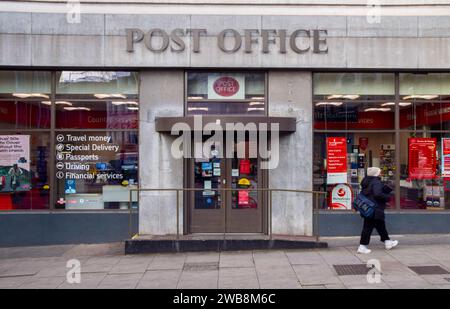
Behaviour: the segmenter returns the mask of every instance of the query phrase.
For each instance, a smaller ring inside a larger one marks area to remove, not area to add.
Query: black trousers
[[[374,228],[376,229],[380,237],[380,240],[383,242],[387,240],[390,240],[388,233],[386,229],[385,222],[384,220],[372,219],[365,218],[364,221],[363,229],[361,235],[360,244],[363,245],[368,245],[370,242],[371,235]]]

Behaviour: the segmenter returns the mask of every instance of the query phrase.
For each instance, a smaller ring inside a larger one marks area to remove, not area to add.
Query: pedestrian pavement
[[[75,289],[79,288],[122,289],[250,289],[326,289],[357,288],[366,289],[401,288],[450,289],[450,235],[415,235],[396,237],[400,242],[399,247],[386,251],[378,240],[373,236],[371,248],[373,252],[368,255],[356,254],[358,239],[354,237],[338,238],[323,238],[331,246],[327,249],[299,250],[271,250],[257,251],[176,253],[133,255],[124,255],[124,243],[32,247],[0,248],[0,288],[41,289]],[[418,274],[409,266],[438,266],[447,274]],[[359,266],[359,273],[338,274],[335,265],[348,265]],[[368,261],[379,268],[373,269],[363,267]],[[79,283],[75,274],[79,270]],[[74,267],[78,262],[80,267]]]

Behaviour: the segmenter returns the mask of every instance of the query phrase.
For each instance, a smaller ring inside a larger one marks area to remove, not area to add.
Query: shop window
[[[48,163],[50,152],[50,134],[42,132],[36,133],[12,132],[2,131],[0,134],[0,210],[10,210],[31,209],[36,210],[49,208],[50,189],[49,184],[50,167]]]
[[[317,130],[390,130],[395,129],[395,74],[367,73],[319,73],[314,75],[314,128]]]
[[[450,133],[401,132],[400,159],[401,163],[400,184],[400,207],[403,209],[420,209],[435,210],[450,209]]]
[[[187,74],[187,115],[199,115],[203,114],[218,115],[265,115],[265,73],[229,73],[221,72],[207,73],[191,72]]]
[[[138,185],[138,133],[134,131],[108,131],[68,132],[57,132],[56,159],[57,197],[55,207],[73,210],[88,209],[128,209],[130,196],[130,189],[137,189]],[[136,195],[133,200],[136,202]]]
[[[360,184],[362,180],[366,175],[367,167],[374,166],[380,167],[382,180],[392,188],[395,188],[395,133],[358,133],[314,133],[314,146],[313,169],[314,177],[313,181],[315,190],[327,192],[327,200],[323,199],[320,203],[319,207],[323,209],[337,209],[350,210],[352,200],[356,194],[360,193]],[[393,194],[391,200],[387,205],[390,209],[395,207],[395,198]]]
[[[55,106],[56,106],[56,128],[63,129],[73,129],[77,128],[88,129],[137,129],[138,125],[138,114],[139,110],[138,97],[138,74],[134,72],[118,72],[78,71],[63,71],[57,73],[57,82]]]
[[[400,74],[400,97],[401,101],[399,103],[401,112],[400,115],[400,129],[407,130],[450,130],[450,74],[432,73],[428,74]]]
[[[36,128],[45,129],[50,128],[51,104],[50,100],[51,84],[51,72],[29,71],[0,71],[0,129],[31,129]]]

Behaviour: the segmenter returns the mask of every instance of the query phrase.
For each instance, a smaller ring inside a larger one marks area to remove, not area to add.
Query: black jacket
[[[366,176],[361,183],[362,193],[368,198],[373,201],[377,203],[377,206],[375,210],[374,219],[381,220],[385,220],[385,214],[384,212],[386,207],[386,203],[390,201],[391,197],[389,193],[386,193],[385,186],[379,177],[370,176]]]

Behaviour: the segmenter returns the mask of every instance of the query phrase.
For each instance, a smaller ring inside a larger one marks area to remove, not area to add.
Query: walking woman
[[[371,250],[367,248],[370,242],[371,235],[374,228],[376,229],[380,237],[381,242],[384,242],[386,250],[389,250],[398,245],[398,241],[394,240],[395,241],[390,240],[385,224],[385,212],[386,204],[391,198],[390,192],[393,190],[388,186],[383,184],[380,177],[381,170],[377,167],[369,167],[367,170],[367,175],[361,182],[362,193],[369,199],[375,202],[377,206],[376,206],[374,214],[372,218],[364,218],[364,223],[360,241],[360,245],[357,252],[363,254],[367,254],[371,253]]]

